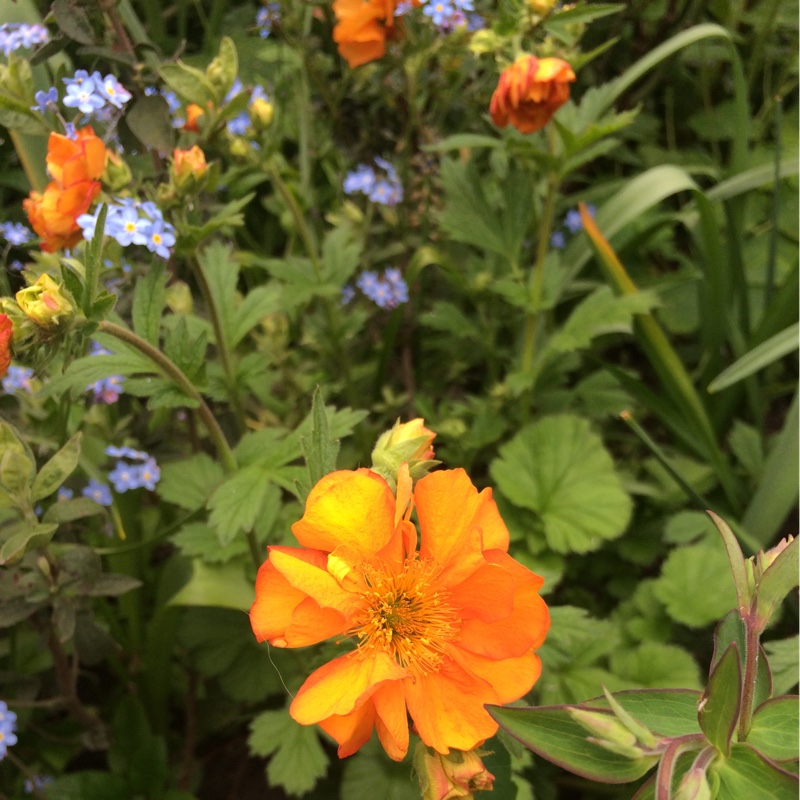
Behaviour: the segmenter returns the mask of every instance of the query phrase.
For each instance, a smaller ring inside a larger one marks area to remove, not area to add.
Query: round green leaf
[[[549,416],[521,430],[513,440],[500,449],[500,457],[491,464],[491,475],[503,495],[516,505],[535,511],[540,518],[548,544],[556,552],[588,552],[598,549],[604,541],[619,537],[628,525],[632,504],[614,469],[614,463],[598,436],[590,430],[589,423],[582,418],[566,415]]]

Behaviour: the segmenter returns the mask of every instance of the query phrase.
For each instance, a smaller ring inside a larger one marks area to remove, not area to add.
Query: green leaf
[[[742,673],[738,646],[734,641],[727,649],[712,672],[698,710],[700,725],[708,741],[726,756],[730,753],[731,741],[739,716],[741,704]]]
[[[501,727],[529,749],[553,763],[578,775],[604,783],[627,783],[644,775],[657,761],[657,757],[632,759],[611,752],[587,740],[587,731],[578,723],[572,719],[564,707],[534,707],[524,708],[487,705],[486,709]]]
[[[260,756],[272,756],[267,767],[267,775],[270,785],[283,787],[289,794],[299,796],[311,791],[321,777],[325,775],[328,765],[328,758],[321,745],[315,728],[301,725],[293,721],[286,710],[264,711],[251,722],[251,731],[248,741],[251,753]]]
[[[84,45],[92,45],[95,41],[94,30],[85,9],[71,0],[54,0],[51,7],[54,19],[59,28],[67,37]]]
[[[31,134],[43,134],[43,125],[26,104],[8,95],[0,93],[0,125],[14,131]]]
[[[138,588],[142,585],[141,581],[131,576],[122,574],[112,573],[103,573],[87,588],[87,590],[80,593],[89,596],[109,596],[116,597]]]
[[[796,323],[770,338],[756,347],[740,358],[711,381],[706,389],[710,394],[726,388],[753,374],[764,367],[794,351],[798,348],[798,335],[800,331],[800,323]]]
[[[445,138],[435,143],[423,145],[421,149],[425,152],[446,152],[452,150],[460,150],[464,148],[476,149],[479,148],[495,148],[499,147],[503,144],[503,140],[493,136],[488,136],[477,134],[456,134]]]
[[[171,153],[175,145],[175,129],[172,125],[172,118],[169,110],[169,106],[165,99],[159,95],[139,97],[125,114],[124,121],[135,137],[146,147],[163,154]],[[151,262],[151,270],[154,262]]]
[[[721,800],[725,798],[743,799],[758,798],[758,800],[796,800],[798,795],[798,777],[768,762],[754,749],[747,744],[739,743],[732,746],[730,758],[717,760],[711,767],[711,771],[719,777],[720,789],[718,796]]]
[[[108,800],[108,798],[128,796],[129,790],[124,780],[119,776],[107,772],[91,771],[83,771],[59,777],[52,783],[47,785],[47,800]]]
[[[225,97],[233,86],[239,71],[237,50],[233,40],[227,36],[223,36],[220,42],[219,52],[216,61],[220,68],[221,84],[221,89],[220,94]]]
[[[323,242],[322,249],[322,257],[325,279],[333,283],[338,288],[344,285],[358,267],[360,262],[364,243],[362,239],[356,237],[351,225],[343,225],[328,232]]]
[[[164,464],[161,469],[162,475],[157,487],[157,493],[164,500],[190,511],[194,511],[205,506],[208,499],[224,479],[224,469],[207,454],[199,453],[181,461]]]
[[[248,544],[244,537],[238,537],[224,547],[220,545],[219,537],[215,529],[206,523],[201,522],[184,525],[172,538],[173,543],[180,548],[184,555],[191,558],[199,558],[210,564],[226,562],[247,552]]]
[[[747,743],[758,750],[771,761],[797,761],[800,754],[800,738],[797,733],[800,728],[800,720],[798,711],[800,698],[796,695],[789,697],[778,697],[768,700],[757,708],[752,719],[752,724],[747,736]]]
[[[730,577],[728,561],[722,546],[707,542],[702,542],[695,545],[677,548],[672,551],[663,565],[661,574],[654,586],[656,596],[665,606],[671,618],[690,627],[701,628],[720,618],[736,606],[736,596]]]
[[[701,698],[700,692],[688,689],[644,689],[642,690],[624,690],[613,693],[614,699],[632,716],[650,730],[663,736],[676,737],[691,735],[700,733],[697,712],[698,705]],[[586,701],[583,705],[592,708],[610,708],[609,703],[603,695]]]
[[[773,690],[776,695],[784,694],[797,686],[800,679],[800,637],[795,636],[782,640],[775,640],[764,643],[764,648],[769,657],[769,664],[773,678]]]
[[[209,606],[247,611],[253,603],[255,594],[253,584],[246,576],[242,562],[232,561],[222,565],[209,565],[198,559],[192,559],[192,577],[169,601],[169,605],[198,606]]]
[[[199,258],[199,264],[209,288],[209,301],[214,305],[214,312],[218,319],[224,341],[219,344],[228,348],[232,347],[232,336],[237,314],[237,285],[239,273],[239,265],[233,258],[230,246],[214,241],[203,250]]]
[[[339,448],[339,442],[331,437],[326,410],[323,402],[321,389],[317,386],[313,397],[311,414],[312,422],[309,436],[302,439],[304,454],[309,474],[310,484],[314,485],[323,477],[336,469],[336,464]]]
[[[614,469],[613,461],[597,435],[591,431],[587,420],[573,416],[560,415],[547,417],[523,429],[507,444],[500,449],[500,457],[492,462],[490,472],[500,491],[515,505],[533,510],[539,515],[549,546],[557,552],[588,552],[598,549],[604,541],[620,536],[627,526],[631,513],[632,503]]]
[[[279,285],[273,283],[269,285],[257,287],[249,292],[242,303],[236,310],[233,332],[231,338],[231,347],[235,347],[253,328],[269,315],[284,308],[282,290]]]
[[[81,497],[57,502],[50,506],[45,513],[42,519],[43,522],[48,523],[61,524],[94,515],[104,513],[104,508],[88,498],[84,497]]]
[[[150,361],[143,357],[127,352],[122,352],[117,354],[89,356],[73,361],[62,376],[56,377],[46,383],[39,392],[39,397],[58,396],[73,389],[85,390],[90,384],[112,375],[120,375],[125,377],[136,374],[155,374],[156,369]]]
[[[205,382],[206,352],[207,346],[205,330],[200,330],[195,336],[191,335],[186,317],[181,317],[176,325],[169,330],[165,338],[164,353],[195,385],[203,386]]]
[[[657,296],[652,292],[639,292],[622,296],[615,296],[609,287],[604,286],[598,289],[582,301],[575,309],[567,320],[551,338],[547,344],[547,350],[556,353],[563,353],[588,347],[594,337],[609,333],[631,333],[633,316],[650,310],[659,303]]]
[[[644,687],[659,688],[700,688],[700,675],[698,665],[690,653],[681,647],[653,641],[645,641],[633,650],[617,650],[612,654],[610,665],[613,673],[627,682]]]
[[[760,623],[764,628],[782,601],[792,590],[798,586],[798,575],[800,568],[799,556],[800,552],[800,539],[794,538],[766,570],[759,581],[757,591],[757,612]]]
[[[215,90],[203,71],[189,66],[179,60],[176,64],[164,64],[159,70],[162,79],[169,88],[188,101],[204,108],[210,103],[215,106],[217,99]]]
[[[210,510],[209,522],[217,529],[220,544],[224,547],[234,540],[241,532],[248,532],[252,530],[256,520],[271,493],[275,491],[274,485],[270,483],[268,470],[260,464],[254,464],[240,470],[221,484],[214,492],[207,503]]]
[[[11,533],[0,548],[0,565],[8,565],[18,562],[30,550],[44,546],[51,540],[57,529],[57,525],[51,524],[31,524],[26,522],[17,524],[3,533]]]
[[[167,279],[162,262],[154,261],[143,279],[136,282],[134,293],[132,316],[134,332],[154,346],[159,347],[161,315],[166,304],[166,287]]]
[[[751,599],[744,556],[738,541],[730,528],[724,520],[711,511],[707,511],[722,537],[732,574],[740,610],[744,612],[750,608]]]
[[[51,495],[77,467],[81,451],[81,440],[82,434],[78,432],[41,468],[34,481],[31,492],[31,499],[35,502]]]
[[[339,797],[343,800],[362,798],[380,798],[380,800],[419,800],[420,794],[419,783],[412,774],[408,761],[396,762],[389,759],[374,737],[371,741],[367,742],[356,754],[345,761]]]

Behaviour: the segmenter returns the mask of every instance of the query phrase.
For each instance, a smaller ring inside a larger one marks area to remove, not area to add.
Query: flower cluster
[[[267,5],[259,9],[256,16],[255,23],[258,28],[259,37],[266,39],[271,34],[273,25],[279,21],[280,13],[280,5],[276,2],[269,2]]]
[[[373,271],[365,270],[356,281],[356,285],[365,296],[381,308],[390,309],[408,301],[408,287],[399,269],[395,268],[387,268],[382,277]],[[342,303],[346,304],[352,300],[355,294],[353,288],[349,285],[343,288]]]
[[[468,24],[468,20],[465,12],[474,10],[473,0],[428,0],[423,9],[423,13],[430,18],[440,31],[446,32]]]
[[[78,217],[86,213],[100,191],[101,186],[99,180],[104,170],[107,156],[105,145],[94,133],[90,126],[76,131],[75,139],[56,133],[51,133],[48,141],[47,168],[53,180],[42,193],[32,191],[23,204],[31,225],[42,240],[41,249],[50,252],[75,245],[81,239],[81,229],[77,222]]]
[[[11,246],[20,246],[29,242],[33,234],[26,226],[21,223],[5,222],[0,225],[0,234]]]
[[[29,368],[16,366],[9,366],[6,376],[2,378],[2,388],[6,393],[11,394],[21,391],[28,393],[33,391],[32,381],[33,375],[33,370]]]
[[[38,44],[43,44],[49,41],[48,29],[44,25],[38,24],[12,23],[5,23],[0,25],[0,50],[6,57],[12,52],[22,48],[30,48]]]
[[[145,452],[126,447],[120,447],[108,446],[105,451],[107,455],[118,459],[114,469],[108,476],[115,490],[120,493],[143,487],[153,492],[160,477],[160,470],[154,458]]]
[[[96,71],[89,75],[86,70],[78,70],[73,77],[63,79],[67,89],[67,93],[63,100],[64,106],[77,109],[86,115],[104,118],[110,115],[112,108],[119,110],[133,97],[120,83],[115,76],[110,74],[105,76]]]
[[[380,157],[376,157],[373,162],[385,172],[385,178],[377,175],[373,167],[363,163],[358,165],[355,170],[351,171],[347,174],[343,183],[343,189],[346,194],[363,193],[372,201],[383,205],[394,206],[403,200],[403,188],[395,170],[391,163]]]
[[[148,250],[167,260],[171,254],[170,248],[176,243],[175,228],[164,220],[162,213],[153,201],[140,202],[132,198],[123,198],[109,205],[103,233],[112,237],[123,247],[133,244],[146,246]],[[93,214],[84,214],[77,218],[77,224],[83,232],[83,238],[90,242],[94,236],[97,221],[100,211],[99,206]]]
[[[0,700],[0,761],[6,756],[8,747],[17,743],[16,730],[16,714],[8,709],[6,702]]]
[[[550,240],[551,246],[556,249],[563,249],[566,243],[566,232],[573,235],[582,229],[582,222],[580,212],[576,209],[571,209],[565,216],[561,228],[556,229],[552,234]],[[593,217],[595,213],[595,206],[591,204],[587,204],[588,213]]]
[[[339,743],[339,757],[353,754],[369,739],[374,728],[389,757],[401,761],[409,746],[408,715],[425,745],[444,755],[452,749],[472,751],[498,730],[484,705],[510,703],[529,692],[542,668],[535,650],[542,644],[549,626],[549,612],[538,591],[544,581],[508,555],[509,535],[489,488],[479,492],[462,469],[431,472],[413,485],[407,469],[400,469],[395,494],[382,476],[368,469],[334,471],[320,480],[308,495],[303,518],[291,527],[301,547],[270,546],[268,559],[259,569],[250,620],[257,639],[279,647],[303,647],[330,639],[346,644],[343,654],[317,669],[298,691],[288,711],[295,721],[305,725],[318,724]],[[410,521],[414,509],[418,526]]]
[[[558,58],[547,58],[539,59],[529,54],[524,54],[503,71],[490,101],[490,113],[495,124],[502,128],[510,124],[525,134],[535,132],[545,127],[557,110],[569,99],[570,93],[569,83],[575,80],[576,76],[569,64]]]

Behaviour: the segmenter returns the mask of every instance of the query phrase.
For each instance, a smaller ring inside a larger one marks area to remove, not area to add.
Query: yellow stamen
[[[446,644],[455,638],[459,629],[459,617],[449,601],[449,593],[434,588],[433,583],[437,570],[432,562],[415,559],[405,561],[402,572],[397,573],[369,566],[363,568],[364,579],[368,588],[361,592],[364,601],[363,608],[356,624],[348,633],[358,638],[358,651],[364,655],[377,651],[387,652],[402,666],[410,670],[413,677],[438,671],[443,661]]]

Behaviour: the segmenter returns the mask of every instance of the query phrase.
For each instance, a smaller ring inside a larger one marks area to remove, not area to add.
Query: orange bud
[[[414,759],[414,765],[420,780],[423,800],[455,800],[462,797],[466,800],[473,798],[476,791],[491,791],[494,776],[487,771],[477,750],[466,752],[452,749],[448,755],[442,755],[420,742],[417,746]]]
[[[181,185],[191,178],[199,178],[203,176],[207,169],[207,165],[204,152],[199,146],[195,145],[188,150],[174,149],[173,154],[172,176],[176,185]]]
[[[183,130],[191,132],[199,132],[198,119],[205,113],[203,108],[196,104],[192,103],[186,107],[186,120],[183,126]]]
[[[98,179],[102,176],[106,161],[106,149],[101,139],[95,135],[91,127],[77,130],[75,139],[56,133],[51,133],[48,143],[47,168],[53,179],[63,188],[68,188],[79,182]]]
[[[13,333],[13,326],[10,318],[5,314],[0,314],[0,378],[4,376],[7,372],[11,361],[11,355],[10,344]]]
[[[532,55],[527,54],[520,57],[502,73],[490,103],[490,113],[495,124],[502,128],[510,123],[523,133],[532,133],[545,127],[556,111],[569,99],[570,93],[569,83],[575,80],[575,73],[567,62],[557,58],[538,59]]]

